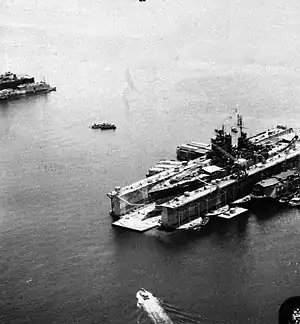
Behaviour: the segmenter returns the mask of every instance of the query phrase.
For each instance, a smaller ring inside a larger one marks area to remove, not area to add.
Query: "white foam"
[[[173,324],[173,323],[164,310],[161,306],[159,300],[155,297],[149,292],[145,290],[143,291],[141,291],[141,290],[137,292],[136,296],[138,300],[137,305],[138,307],[143,309],[145,313],[154,324]],[[142,295],[143,294],[147,294],[148,298],[149,299],[144,299]]]

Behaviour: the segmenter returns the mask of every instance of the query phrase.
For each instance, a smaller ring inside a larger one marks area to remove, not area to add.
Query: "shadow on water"
[[[0,102],[0,117],[5,117],[5,119],[8,115],[8,110],[10,106],[10,103],[7,101],[2,101],[4,102]]]
[[[2,117],[6,118],[10,117],[12,110],[16,110],[12,108],[16,108],[19,110],[22,106],[27,112],[30,105],[27,104],[30,104],[42,102],[49,102],[49,96],[48,98],[49,93],[38,93],[38,94],[26,96],[27,97],[22,97],[11,100],[4,101],[0,101],[0,118]]]
[[[287,207],[277,202],[262,201],[260,204],[256,204],[252,206],[251,207],[251,211],[255,216],[258,222],[262,223],[263,222],[271,219],[275,217]]]
[[[207,225],[203,227],[200,231],[181,231],[179,232],[175,231],[169,235],[169,240],[176,249],[192,243],[194,241],[205,240],[213,234],[215,234],[220,237],[224,237],[229,233],[234,232],[237,237],[242,238],[247,235],[247,227],[249,218],[251,215],[251,213],[246,213],[230,220],[226,219],[217,218],[212,218]]]
[[[236,217],[232,219],[222,219],[220,218],[216,219],[214,226],[214,231],[217,235],[221,237],[224,236],[229,232],[234,232],[238,236],[236,237],[242,238],[246,236],[247,232],[247,227],[249,219],[251,215],[251,213],[247,212],[242,215]]]
[[[186,247],[196,241],[207,240],[213,233],[220,237],[224,237],[229,233],[234,233],[236,237],[242,238],[247,235],[247,227],[249,218],[252,214],[248,212],[230,220],[218,218],[212,218],[207,225],[201,228],[201,230],[195,231],[190,230],[184,231],[176,231],[168,232],[161,230],[154,229],[147,232],[141,233],[120,228],[114,227],[112,231],[114,240],[118,245],[125,246],[129,244],[133,241],[140,240],[143,236],[142,240],[148,240],[153,241],[154,236],[156,244],[163,246],[165,249],[177,252],[186,249]]]

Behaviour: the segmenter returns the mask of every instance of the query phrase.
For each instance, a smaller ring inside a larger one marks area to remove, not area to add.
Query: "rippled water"
[[[148,168],[161,158],[174,158],[176,146],[190,140],[208,141],[214,128],[220,126],[237,104],[244,117],[249,135],[281,122],[299,128],[299,36],[299,3],[295,1],[252,1],[248,3],[233,0],[193,1],[168,0],[126,1],[39,1],[29,0],[23,3],[8,1],[0,4],[0,60],[2,69],[31,74],[56,86],[57,92],[0,105],[1,166],[0,205],[0,309],[3,323],[136,323],[140,314],[136,307],[135,293],[142,286],[164,301],[166,309],[172,314],[177,308],[189,314],[202,315],[209,322],[230,323],[275,323],[279,304],[289,296],[299,294],[298,258],[300,223],[298,209],[278,208],[261,209],[217,226],[198,235],[167,234],[151,231],[143,235],[111,228],[109,199],[104,195],[115,186],[128,184],[144,176]],[[111,121],[117,124],[116,132],[94,132],[87,127],[96,121]]]

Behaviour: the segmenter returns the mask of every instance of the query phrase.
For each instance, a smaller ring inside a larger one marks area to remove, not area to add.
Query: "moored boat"
[[[296,206],[300,206],[300,196],[295,196],[297,197],[293,197],[289,202],[289,205],[294,207]]]
[[[288,203],[289,202],[289,198],[287,197],[283,197],[281,198],[280,198],[278,202],[284,204],[284,203]]]
[[[206,217],[219,216],[219,215],[224,213],[228,211],[229,211],[229,206],[227,205],[225,206],[224,206],[220,208],[206,214]]]
[[[200,217],[190,222],[178,227],[177,230],[180,231],[197,231],[201,230],[203,226],[207,225],[207,224],[209,221],[209,217],[203,217],[205,218]]]

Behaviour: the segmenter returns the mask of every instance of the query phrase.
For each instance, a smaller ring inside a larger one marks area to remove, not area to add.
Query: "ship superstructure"
[[[44,81],[35,82],[34,78],[29,76],[18,76],[10,72],[6,72],[6,73],[0,76],[0,100],[8,100],[15,99],[19,98],[23,96],[32,95],[40,93],[45,93],[56,90],[56,87],[53,87]]]
[[[224,131],[224,127],[215,130],[216,136],[211,141],[210,149],[205,156],[187,162],[185,166],[162,172],[123,189],[118,188],[109,194],[112,204],[112,213],[120,218],[134,208],[143,210],[148,203],[154,204],[152,210],[161,213],[160,227],[174,229],[199,217],[203,217],[211,211],[231,203],[251,193],[256,184],[262,180],[299,166],[300,145],[298,141],[298,137],[291,128],[279,125],[272,129],[249,138],[243,130],[242,118],[239,114],[238,122],[239,130],[239,137],[236,145],[232,145],[232,136]]]
[[[6,73],[0,75],[0,90],[9,89],[16,89],[19,85],[31,83],[34,83],[35,81],[34,77],[27,75],[18,75],[11,72],[4,72]]]

